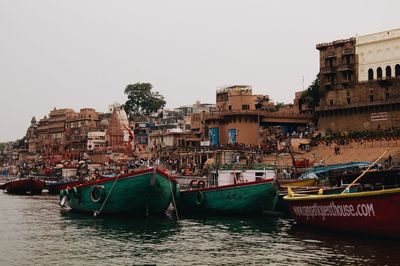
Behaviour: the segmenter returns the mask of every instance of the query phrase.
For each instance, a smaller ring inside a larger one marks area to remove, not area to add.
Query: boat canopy
[[[320,176],[330,171],[339,170],[349,170],[365,168],[372,164],[370,163],[372,162],[349,162],[351,163],[335,164],[329,165],[316,167],[300,175],[299,179],[314,178],[320,178]]]

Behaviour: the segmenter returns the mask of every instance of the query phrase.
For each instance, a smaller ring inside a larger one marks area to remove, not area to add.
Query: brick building
[[[400,127],[400,29],[387,31],[323,44],[318,44],[317,48],[320,52],[320,87],[321,97],[320,106],[315,109],[318,117],[318,128],[323,131],[339,132],[344,131],[384,130]]]

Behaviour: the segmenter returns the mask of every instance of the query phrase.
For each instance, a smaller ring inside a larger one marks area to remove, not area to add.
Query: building
[[[70,150],[73,154],[79,155],[81,151],[86,151],[87,147],[88,139],[88,133],[99,129],[99,122],[100,124],[99,114],[94,109],[90,108],[82,108],[79,112],[75,112],[69,113],[65,122],[66,149]]]
[[[92,131],[87,133],[87,151],[93,151],[101,149],[105,147],[106,147],[106,133],[101,131]]]
[[[302,114],[291,105],[279,112],[272,101],[270,101],[268,95],[253,95],[251,86],[247,85],[235,85],[216,90],[216,111],[210,114],[205,114],[204,119],[207,134],[206,138],[210,141],[211,145],[223,145],[232,144],[261,145],[261,138],[260,134],[262,127],[268,127],[277,125],[282,126],[288,131],[296,130],[298,126],[302,126],[306,125],[312,121],[312,116],[309,114]]]
[[[317,48],[320,52],[320,87],[321,97],[320,106],[315,109],[318,117],[318,128],[323,131],[328,132],[387,130],[400,127],[400,29],[396,29],[363,36],[359,36],[326,44],[318,44]],[[335,55],[331,52],[335,50]]]

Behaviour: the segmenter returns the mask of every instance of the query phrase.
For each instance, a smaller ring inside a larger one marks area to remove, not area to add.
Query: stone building
[[[315,109],[318,117],[318,128],[323,131],[333,132],[374,130],[384,130],[400,127],[400,29],[397,29],[348,39],[343,41],[337,41],[327,44],[318,44],[317,48],[320,52],[320,87],[321,97],[320,106]],[[350,59],[339,59],[340,52],[345,54]],[[336,57],[328,57],[329,51],[336,51]],[[355,47],[354,54],[349,51]],[[343,48],[338,48],[339,44]],[[349,78],[347,83],[345,78]]]
[[[82,151],[86,151],[88,138],[88,133],[92,131],[98,131],[100,121],[98,112],[91,108],[82,108],[79,112],[75,112],[69,113],[65,122],[65,133],[66,141],[64,149],[78,156]]]

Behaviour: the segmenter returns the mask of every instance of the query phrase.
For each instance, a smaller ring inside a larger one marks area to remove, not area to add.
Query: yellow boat
[[[278,179],[278,183],[280,187],[280,188],[295,187],[308,187],[317,185],[317,179],[313,178],[308,178],[304,179]]]

